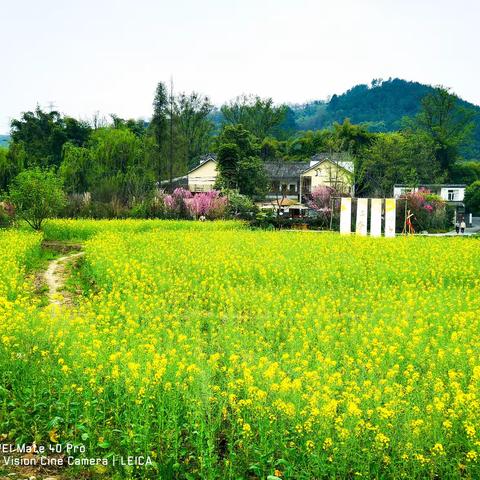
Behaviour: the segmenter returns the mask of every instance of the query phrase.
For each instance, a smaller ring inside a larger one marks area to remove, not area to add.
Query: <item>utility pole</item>
[[[55,101],[50,100],[48,103],[46,108],[50,109],[49,110],[49,113],[53,113],[51,112],[54,111],[57,107],[54,102]]]
[[[169,174],[170,186],[173,187],[173,109],[174,105],[173,88],[173,76],[170,79],[170,128],[169,163]]]

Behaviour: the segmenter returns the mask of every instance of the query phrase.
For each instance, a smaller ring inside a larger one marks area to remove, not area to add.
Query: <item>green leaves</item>
[[[68,117],[64,117],[57,111],[45,112],[38,106],[35,111],[25,112],[20,119],[12,120],[11,127],[12,147],[22,146],[25,156],[26,168],[37,167],[48,168],[53,166],[58,167],[61,161],[63,145],[69,141],[77,145],[83,145],[86,141],[92,128],[84,122]],[[13,148],[14,152],[19,148]]]
[[[465,191],[465,203],[468,209],[472,212],[477,214],[480,213],[480,180],[477,180],[467,187]]]
[[[65,197],[62,187],[62,182],[58,176],[51,170],[42,170],[38,168],[30,169],[22,172],[15,178],[10,187],[9,192],[9,200],[14,204],[17,214],[36,230],[40,229],[44,220],[49,217],[55,216],[65,204]]]
[[[258,96],[249,96],[243,95],[238,97],[229,103],[222,106],[221,111],[223,115],[224,125],[230,125],[241,124],[248,130],[261,140],[274,132],[275,128],[279,126],[284,120],[287,112],[287,107],[283,105],[279,106],[275,106],[271,98],[262,99]]]
[[[268,183],[262,161],[259,156],[259,146],[255,137],[241,125],[228,125],[223,128],[218,140],[217,160],[220,174],[219,182],[221,187],[238,189],[240,193],[253,197],[262,196],[268,187]]]
[[[411,124],[414,129],[424,133],[434,142],[436,150],[435,156],[439,166],[444,171],[449,173],[453,165],[458,158],[460,149],[468,142],[472,140],[472,136],[474,128],[474,111],[465,107],[460,103],[460,99],[455,95],[450,93],[448,89],[440,86],[423,98],[420,111]]]

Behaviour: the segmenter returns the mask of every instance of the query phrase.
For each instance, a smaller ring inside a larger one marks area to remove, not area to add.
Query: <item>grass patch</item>
[[[86,296],[90,295],[96,290],[96,285],[93,277],[92,277],[90,268],[84,256],[72,262],[67,264],[65,268],[66,272],[66,280],[64,285],[64,289],[71,293],[73,297]]]

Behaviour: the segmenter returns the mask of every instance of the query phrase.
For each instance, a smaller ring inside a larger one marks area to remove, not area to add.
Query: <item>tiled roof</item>
[[[350,161],[351,161],[351,155],[345,152],[341,152],[335,153],[336,152],[330,153],[325,152],[323,153],[318,153],[311,157],[311,162],[315,161],[319,162],[320,161],[329,160],[334,162],[339,163]]]
[[[288,162],[280,160],[279,161],[265,162],[264,166],[268,176],[273,179],[279,179],[298,178],[303,171],[309,167],[310,163],[308,162]]]

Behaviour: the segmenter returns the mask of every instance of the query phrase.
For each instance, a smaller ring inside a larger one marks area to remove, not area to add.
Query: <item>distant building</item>
[[[337,192],[354,196],[354,164],[349,154],[341,153],[322,153],[313,156],[310,161],[308,167],[300,174],[300,201],[306,195],[308,195],[318,187],[323,185],[334,188]]]
[[[275,198],[279,196],[293,200],[299,200],[300,196],[300,180],[302,172],[308,168],[309,164],[308,162],[286,162],[282,160],[270,161],[264,164],[265,170],[270,183],[270,187],[266,198]]]
[[[439,195],[442,199],[451,204],[463,204],[466,185],[464,184],[424,184],[414,187],[402,184],[395,184],[393,193],[395,198],[399,198],[404,195],[410,192],[416,192],[421,189],[429,190],[432,193]]]
[[[208,154],[201,157],[199,164],[187,173],[187,181],[188,189],[192,192],[205,192],[213,190],[218,174],[216,155],[212,154]]]
[[[424,189],[441,197],[441,198],[455,209],[455,218],[464,218],[468,225],[471,225],[472,219],[472,215],[467,213],[465,208],[464,199],[466,184],[423,184],[413,187],[403,184],[395,184],[393,194],[397,199],[411,192],[416,192],[419,190]]]

